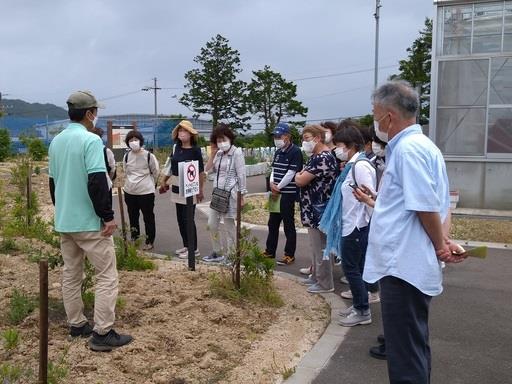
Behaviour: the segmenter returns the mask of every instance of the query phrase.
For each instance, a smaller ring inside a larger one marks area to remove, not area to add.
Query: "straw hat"
[[[186,130],[192,134],[190,135],[198,135],[198,134],[197,130],[193,128],[193,126],[191,122],[187,120],[183,120],[172,130],[172,136],[173,140],[176,140],[178,136],[178,128],[182,128]]]

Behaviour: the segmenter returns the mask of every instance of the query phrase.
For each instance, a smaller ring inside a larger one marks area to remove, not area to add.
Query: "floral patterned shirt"
[[[318,154],[313,154],[305,166],[304,170],[316,176],[308,185],[300,189],[300,196],[301,218],[302,224],[307,227],[317,228],[326,205],[331,195],[338,173],[338,168],[336,159],[330,151],[325,151]]]

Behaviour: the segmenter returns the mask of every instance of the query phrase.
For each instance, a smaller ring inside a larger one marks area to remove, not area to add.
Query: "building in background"
[[[118,127],[124,126],[129,127],[135,126],[142,134],[145,140],[145,147],[149,148],[158,147],[168,147],[172,145],[170,134],[172,130],[183,118],[171,116],[160,115],[156,125],[154,115],[148,114],[133,114],[111,115],[103,116],[100,114],[97,125],[104,130],[105,134],[103,138],[106,143],[107,137],[107,126],[109,122]],[[34,128],[38,136],[48,144],[59,133],[69,124],[69,120],[61,120],[44,123],[35,124]],[[194,118],[187,118],[198,131],[200,135],[204,137],[208,140],[212,130],[212,122]]]
[[[432,59],[432,70],[430,136],[443,152],[446,160],[451,190],[459,190],[460,198],[459,205],[463,207],[497,209],[512,209],[512,0],[492,1],[436,0],[435,7]]]

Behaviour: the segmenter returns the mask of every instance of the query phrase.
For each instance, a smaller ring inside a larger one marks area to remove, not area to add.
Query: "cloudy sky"
[[[374,49],[374,0],[144,0],[46,0],[3,0],[0,15],[0,91],[7,94],[6,98],[17,98],[32,102],[50,102],[64,107],[69,92],[78,89],[90,89],[101,99],[105,99],[106,109],[103,114],[139,112],[153,113],[153,95],[140,89],[152,83],[152,77],[157,77],[159,86],[166,88],[159,92],[158,112],[191,114],[172,97],[183,93],[184,73],[195,66],[193,59],[208,40],[218,33],[229,39],[232,47],[240,52],[244,80],[250,80],[251,72],[269,65],[290,80],[297,80],[299,99],[309,108],[308,119],[325,119],[366,114],[371,109],[369,98],[373,83]],[[433,0],[382,0],[379,78],[383,80],[397,70],[397,62],[406,56],[406,49],[418,35],[425,18],[433,15]],[[305,80],[299,79],[364,70],[368,71],[338,76]]]

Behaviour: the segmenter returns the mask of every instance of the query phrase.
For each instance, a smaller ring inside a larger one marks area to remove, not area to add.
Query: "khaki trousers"
[[[94,331],[101,335],[106,334],[113,326],[115,318],[115,309],[118,292],[118,277],[114,245],[112,237],[105,237],[99,232],[61,233],[61,247],[64,263],[62,285],[63,300],[68,322],[72,326],[82,326],[88,321],[83,312],[83,303],[81,295],[81,288],[84,275],[84,257],[86,256],[95,269],[95,280]]]

